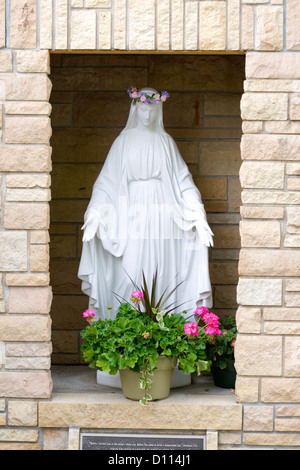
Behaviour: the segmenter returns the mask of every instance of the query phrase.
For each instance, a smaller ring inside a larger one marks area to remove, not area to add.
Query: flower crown
[[[145,92],[140,92],[136,87],[132,87],[126,91],[133,100],[133,102],[134,106],[137,102],[140,102],[148,104],[153,104],[153,103],[157,104],[160,102],[165,102],[170,96],[168,92],[167,91],[163,91],[159,94],[160,93],[154,93],[150,95]]]

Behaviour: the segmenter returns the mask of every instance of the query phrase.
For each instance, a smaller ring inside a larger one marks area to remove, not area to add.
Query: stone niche
[[[147,86],[169,91],[171,97],[164,107],[164,123],[166,129],[176,141],[200,191],[214,235],[214,248],[210,250],[210,272],[214,296],[214,312],[222,316],[229,315],[234,316],[237,307],[236,298],[236,288],[238,281],[238,261],[240,246],[239,226],[241,189],[239,184],[241,126],[240,107],[245,69],[244,55],[232,55],[122,54],[51,54],[51,80],[53,85],[51,97],[53,134],[51,139],[53,164],[52,179],[50,263],[51,283],[53,290],[52,316],[53,328],[52,338],[53,344],[52,363],[57,364],[80,364],[80,331],[86,324],[82,319],[82,312],[87,308],[88,300],[82,293],[77,273],[81,251],[82,223],[93,185],[113,141],[125,125],[128,115],[130,103],[126,90],[132,85],[139,87]]]

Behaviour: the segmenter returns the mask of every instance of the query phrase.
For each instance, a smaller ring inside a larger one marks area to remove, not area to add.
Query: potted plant
[[[224,388],[229,388],[234,389],[235,387],[236,373],[234,365],[234,349],[237,333],[236,320],[230,317],[226,317],[219,320],[219,324],[220,334],[211,338],[206,344],[206,351],[207,359],[211,361],[211,370],[214,382],[215,385]]]
[[[84,314],[90,324],[80,333],[84,341],[82,348],[83,359],[88,362],[90,367],[101,370],[113,375],[120,371],[121,382],[124,395],[128,398],[139,400],[142,405],[147,405],[150,400],[166,398],[169,393],[173,370],[178,360],[178,368],[185,373],[196,373],[200,375],[202,371],[209,371],[211,362],[206,358],[206,343],[214,338],[215,325],[210,324],[209,319],[200,326],[195,322],[188,322],[183,315],[174,312],[176,307],[162,308],[174,290],[167,295],[165,290],[157,302],[155,300],[156,277],[154,275],[151,294],[149,292],[145,280],[142,288],[133,291],[130,302],[121,302],[115,319],[95,320],[93,310],[87,310]],[[127,379],[133,380],[133,384],[127,385]],[[164,389],[160,390],[161,383],[166,383]]]

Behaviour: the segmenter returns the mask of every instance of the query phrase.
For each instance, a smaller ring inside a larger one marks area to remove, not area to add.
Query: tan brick
[[[276,162],[268,163],[270,162],[254,162],[244,161],[241,166],[240,173],[240,178],[241,184],[243,188],[264,189],[283,189],[284,185],[284,163]]]
[[[260,5],[255,9],[256,15],[256,26],[255,49],[263,51],[277,51],[282,50],[283,46],[283,6],[278,6]]]
[[[198,46],[198,8],[199,2],[195,1],[185,3],[185,31],[184,46],[186,50],[196,50]],[[183,20],[183,15],[182,18]]]
[[[300,252],[298,255],[298,250],[290,250],[262,249],[258,250],[242,249],[240,255],[239,273],[243,276],[273,276],[292,277],[300,275]]]
[[[273,407],[269,406],[244,406],[244,431],[273,431],[273,418],[274,412]]]
[[[229,50],[240,50],[240,0],[228,0],[228,19],[227,42],[227,46]]]
[[[58,49],[63,49],[61,50],[67,49],[68,45],[68,0],[56,0],[55,21],[55,48]]]
[[[6,2],[1,2],[0,7],[0,48],[5,47],[6,43],[6,20],[5,15],[6,17]]]
[[[15,398],[50,398],[52,389],[52,384],[51,377],[49,372],[4,372],[0,371],[0,397]],[[20,436],[15,435],[13,441],[21,441]],[[34,431],[34,436],[37,436],[38,431]],[[30,440],[26,434],[26,441]],[[3,435],[0,439],[3,440]]]
[[[184,2],[181,0],[173,0],[172,5],[171,28],[171,44],[172,50],[183,50],[184,31],[183,27],[184,9]]]
[[[133,0],[130,0],[129,5],[129,50],[153,50],[155,43],[155,5],[152,0],[145,0],[141,3]],[[147,18],[147,21],[144,21],[144,18]]]
[[[283,219],[284,215],[284,208],[280,207],[258,207],[242,206],[241,209],[241,214],[244,219]]]
[[[300,340],[299,336],[297,337],[286,337],[285,342],[285,353],[284,357],[285,361],[284,369],[285,373],[285,376],[296,377],[300,377],[300,347],[299,349],[300,344]],[[300,335],[300,323],[298,323],[298,332],[295,334]]]
[[[157,0],[157,46],[159,50],[170,50],[170,5],[163,0]]]
[[[85,7],[88,8],[111,8],[112,4],[111,5],[111,0],[86,0]]]
[[[279,221],[240,221],[241,239],[241,247],[260,247],[262,248],[267,247],[280,247],[281,239],[281,229]]]
[[[40,51],[18,51],[16,60],[18,72],[22,72],[29,73],[27,72],[38,73],[50,73],[50,58],[49,51],[45,50]]]
[[[246,306],[280,306],[282,302],[282,283],[281,279],[270,279],[260,278],[254,279],[240,278],[237,289],[237,300],[239,304]]]
[[[290,98],[290,119],[293,120],[300,120],[300,110],[299,112],[300,104],[300,94],[292,94]]]
[[[64,429],[44,429],[44,442],[43,449],[46,450],[68,450],[68,430]]]
[[[287,50],[300,50],[300,35],[299,26],[300,18],[299,5],[297,0],[289,0],[287,3]]]
[[[51,90],[52,85],[50,80],[46,74],[35,74],[28,73],[24,74],[1,74],[1,80],[5,83],[6,98],[7,100],[36,101],[48,101],[50,96]]]
[[[267,52],[248,52],[246,59],[246,78],[263,78],[286,79],[300,79],[300,58],[298,52],[286,52],[288,53],[278,52],[269,53]]]
[[[251,5],[242,5],[241,26],[241,35],[242,33],[241,41],[242,49],[245,50],[253,50],[254,48],[254,11]]]
[[[77,49],[92,50],[96,48],[96,12],[93,10],[73,10],[71,14],[71,48],[76,50]]]
[[[53,33],[52,28],[52,1],[51,3],[47,0],[41,0],[40,7],[40,45],[41,49],[52,49],[52,37]]]
[[[244,441],[243,441],[245,445],[254,446],[280,446],[282,449],[282,446],[299,446],[300,440],[299,434],[295,434],[289,433],[291,434],[277,433],[244,433]]]
[[[0,244],[1,248],[0,253],[0,270],[5,271],[27,271],[27,236],[26,232],[22,231],[2,231],[0,234]]]
[[[31,146],[21,145],[6,145],[4,146],[0,146],[0,170],[7,172],[46,172],[51,170],[51,147],[38,145]]]
[[[263,402],[268,403],[298,403],[300,400],[300,378],[266,378],[268,377],[262,379],[261,392],[261,398]]]
[[[51,321],[49,317],[44,315],[39,317],[40,316],[33,317],[29,315],[20,316],[10,315],[9,318],[0,316],[0,326],[1,336],[4,341],[50,341],[51,335]],[[19,313],[23,311],[19,308]]]
[[[9,303],[9,307],[10,313],[38,314],[48,314],[50,310],[52,298],[52,293],[50,287],[11,287],[10,290]]]
[[[11,0],[11,16],[10,23],[11,27],[10,34],[10,43],[12,48],[17,49],[36,48],[36,36],[37,32],[36,23],[36,0]]]
[[[46,202],[51,200],[51,194],[49,189],[39,188],[26,189],[22,188],[16,188],[12,189],[8,188],[6,191],[6,201],[11,202]]]
[[[32,143],[41,144],[47,144],[49,141],[52,134],[51,123],[50,119],[47,117],[40,116],[42,117],[12,117],[6,118],[6,130],[5,137],[6,143],[21,144],[34,144]]]
[[[16,401],[8,400],[8,424],[11,426],[37,426],[37,403],[28,401]]]
[[[113,46],[115,49],[124,50],[126,47],[126,3],[122,0],[115,0],[115,10],[119,13],[114,16],[113,29],[114,27],[113,34]],[[160,16],[158,16],[158,32],[159,30],[159,20]],[[158,10],[160,5],[158,4]],[[159,38],[159,31],[158,36]]]
[[[247,120],[257,120],[261,121],[270,120],[286,120],[288,117],[288,94],[284,93],[244,93],[242,97],[241,104],[241,113],[242,119]]]
[[[102,50],[107,50],[111,49],[112,40],[111,21],[111,12],[100,12],[99,15],[99,49]]]
[[[49,268],[49,246],[47,245],[31,245],[30,264],[32,273],[33,272],[40,271],[47,271]]]
[[[258,397],[259,379],[250,377],[243,377],[238,375],[236,379],[235,390],[235,394],[237,402],[254,403],[258,402]],[[238,365],[237,361],[236,362]]]
[[[213,1],[201,1],[199,7],[200,26],[199,41],[200,50],[225,50],[226,46],[226,6],[225,2]]]
[[[11,188],[33,188],[37,187],[42,188],[50,188],[50,175],[46,174],[37,174],[39,175],[32,174],[20,173],[18,174],[8,174],[6,177],[6,187]]]
[[[12,342],[6,344],[5,352],[7,357],[50,357],[52,350],[52,342]]]
[[[281,337],[275,337],[264,335],[251,335],[239,334],[235,346],[235,366],[238,375],[252,376],[280,376],[282,372],[282,341]]]
[[[300,308],[265,308],[264,307],[263,316],[265,320],[291,321],[300,321]]]
[[[261,312],[260,308],[248,308],[240,306],[237,311],[236,316],[237,328],[240,333],[260,333],[261,329]]]
[[[41,357],[43,358],[36,357],[32,358],[33,357],[26,358],[28,357],[15,357],[11,358],[7,357],[5,365],[6,369],[11,370],[50,370],[51,366],[51,362],[50,358]]]
[[[49,225],[49,205],[45,203],[8,203],[5,205],[4,218],[4,227],[7,229],[23,229],[27,230],[34,229],[40,230],[44,229],[48,229]]]
[[[16,429],[0,429],[0,440],[3,441],[17,441],[21,442],[23,441],[32,442],[36,442],[38,438],[38,431],[36,430],[25,430],[27,431]]]
[[[12,51],[8,50],[3,50],[1,51],[0,52],[0,71],[3,72],[12,72],[13,68],[12,57]],[[1,14],[1,5],[0,7],[0,16]],[[1,24],[1,19],[0,22]],[[1,25],[0,27],[1,29]],[[1,31],[0,33],[1,35]],[[1,38],[0,40],[1,42]]]
[[[244,190],[241,195],[243,204],[272,204],[270,205],[278,204],[283,204],[300,205],[300,195],[298,192],[269,190],[269,191],[258,190],[254,191],[250,190]]]
[[[50,279],[49,277],[49,273],[43,274],[44,273],[36,274],[29,273],[25,273],[23,274],[7,274],[6,277],[6,285],[10,287],[15,286],[48,286],[49,284]]]
[[[201,176],[218,176],[216,175],[225,176],[223,175],[233,176],[238,175],[241,163],[240,148],[240,144],[237,142],[223,142],[221,148],[218,142],[201,142],[200,168]]]
[[[6,102],[5,109],[5,114],[8,115],[34,115],[38,114],[50,116],[51,112],[51,104],[46,102],[38,101],[34,102],[26,101],[19,101],[17,102]]]
[[[241,149],[243,160],[271,160],[275,161],[282,160],[298,160],[300,147],[300,135],[273,135],[253,134],[251,135],[247,134],[242,137]]]

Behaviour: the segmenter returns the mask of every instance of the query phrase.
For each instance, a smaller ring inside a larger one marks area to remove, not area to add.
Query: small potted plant
[[[151,294],[144,279],[143,287],[133,291],[130,302],[121,302],[115,319],[95,320],[93,310],[87,310],[84,314],[89,324],[81,333],[84,342],[82,346],[83,359],[88,362],[90,367],[107,372],[113,376],[120,370],[121,383],[124,395],[128,398],[139,400],[142,405],[147,405],[150,400],[166,398],[169,394],[172,373],[177,361],[179,369],[186,373],[196,373],[200,375],[202,371],[210,370],[211,361],[206,358],[206,344],[212,340],[215,334],[219,334],[216,328],[216,321],[213,325],[208,317],[200,326],[195,322],[188,322],[183,315],[174,312],[175,308],[162,308],[174,290],[168,296],[165,289],[159,300],[155,302],[156,277],[154,275]],[[166,385],[161,389],[162,384]]]
[[[236,320],[231,317],[226,317],[219,320],[219,324],[220,334],[211,338],[206,344],[206,349],[207,359],[211,361],[211,371],[213,376],[214,384],[220,387],[234,389],[235,387],[236,373],[234,365],[234,349],[237,333]]]

